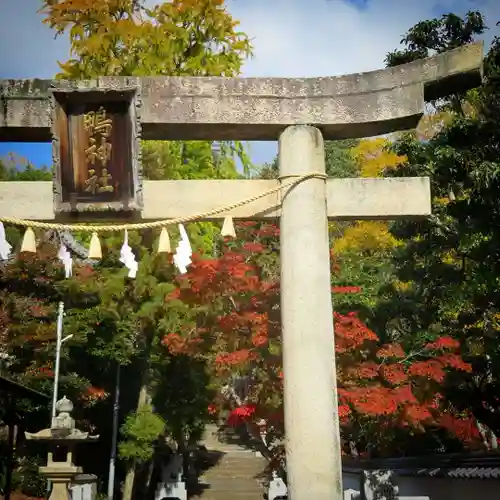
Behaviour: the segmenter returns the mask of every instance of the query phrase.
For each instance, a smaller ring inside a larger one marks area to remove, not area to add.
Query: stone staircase
[[[208,455],[213,465],[205,470],[199,479],[200,485],[199,491],[189,498],[204,500],[260,500],[264,498],[264,489],[257,476],[262,473],[266,465],[266,460],[257,455],[255,451],[234,441],[238,441],[230,437],[226,439],[220,439],[217,434],[217,426],[207,426],[202,444],[206,447]]]

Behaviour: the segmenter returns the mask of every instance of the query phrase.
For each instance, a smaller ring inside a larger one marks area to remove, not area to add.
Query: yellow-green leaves
[[[43,0],[42,12],[45,16],[44,22],[61,34],[69,30],[72,59],[61,65],[62,75],[67,78],[90,78],[98,76],[143,76],[148,75],[233,76],[238,74],[245,59],[251,52],[251,44],[246,34],[236,31],[237,23],[226,10],[223,0],[174,0],[161,3],[148,9],[136,0],[108,0],[100,2],[93,0]]]
[[[397,155],[387,148],[390,144],[388,140],[384,138],[377,138],[375,139],[364,139],[359,142],[357,146],[352,150],[352,154],[355,160],[358,164],[361,177],[382,177],[385,170],[393,169],[405,162],[407,158]]]
[[[387,222],[381,221],[361,221],[352,224],[343,231],[343,236],[335,240],[333,248],[334,254],[338,255],[348,252],[378,252],[389,251],[400,244],[389,231]],[[382,138],[361,140],[350,152],[356,163],[361,177],[382,177],[385,171],[396,168],[406,161],[405,157],[397,155],[388,149],[389,140]]]

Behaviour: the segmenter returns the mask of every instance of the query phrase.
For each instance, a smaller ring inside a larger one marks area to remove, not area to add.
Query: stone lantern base
[[[58,465],[52,464],[45,466],[39,468],[40,473],[44,475],[52,484],[52,488],[49,500],[71,500],[71,495],[69,488],[74,477],[82,472],[82,468],[65,464]]]

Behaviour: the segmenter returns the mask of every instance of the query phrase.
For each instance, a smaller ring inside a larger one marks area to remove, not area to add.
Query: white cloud
[[[358,7],[362,2],[355,0],[351,3],[347,0],[227,0],[228,7],[235,18],[241,21],[241,29],[254,39],[254,58],[245,63],[244,76],[258,76],[297,77],[337,75],[347,73],[367,71],[382,67],[385,55],[397,46],[404,33],[417,22],[450,11],[463,15],[468,9],[479,10],[487,16],[488,24],[493,27],[500,18],[500,2],[496,0],[440,0],[421,0],[414,2],[399,0],[369,0],[364,7]],[[36,14],[40,0],[2,0],[0,23],[0,77],[7,78],[39,77],[50,78],[57,70],[57,59],[65,60],[68,56],[68,44],[65,38],[53,40],[53,32],[41,24],[41,16]],[[259,162],[272,159],[276,151],[275,143],[253,145],[252,150],[254,161]]]
[[[229,0],[228,5],[235,18],[240,19],[242,30],[255,40],[255,58],[247,63],[244,74],[251,76],[325,76],[373,70],[382,67],[385,54],[397,47],[404,33],[418,21],[434,17],[437,13],[437,3],[432,0],[421,0],[417,2],[404,2],[400,0],[372,0],[363,8],[358,8],[354,3],[344,0],[254,0],[250,2],[242,0]],[[464,0],[458,1],[447,0],[439,4],[439,10],[443,12],[453,11],[463,15],[468,9],[478,9],[478,0]],[[491,26],[500,18],[500,4],[495,0],[483,0],[480,10],[489,17]]]
[[[402,37],[409,28],[421,20],[432,18],[445,12],[454,12],[462,16],[469,10],[479,10],[486,15],[490,25],[494,27],[497,20],[500,20],[500,3],[495,0],[445,0],[438,3],[432,0],[421,0],[417,2],[407,2],[400,0],[371,0],[362,8],[346,0],[229,0],[227,4],[234,17],[242,22],[240,28],[254,40],[254,58],[248,61],[244,68],[244,76],[295,77],[330,76],[368,71],[383,67],[386,54],[398,46]],[[258,163],[273,158],[277,151],[277,143],[255,143],[251,145],[252,158]]]

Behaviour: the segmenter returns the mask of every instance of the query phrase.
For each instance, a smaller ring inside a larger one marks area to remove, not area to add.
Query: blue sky
[[[396,47],[406,30],[417,22],[447,12],[463,14],[470,9],[479,10],[487,16],[488,24],[493,27],[500,18],[500,0],[420,0],[416,2],[395,0],[226,0],[227,5],[233,16],[241,22],[241,28],[254,40],[254,57],[245,64],[244,76],[308,77],[317,76],[329,76],[373,70],[382,67],[385,54]],[[65,61],[69,55],[68,40],[64,37],[54,38],[54,33],[42,23],[42,18],[37,12],[40,0],[2,0],[0,11],[0,78],[51,78],[58,71],[57,60]],[[37,165],[51,163],[50,144],[0,143],[0,158],[12,151]],[[277,144],[273,142],[263,143],[249,143],[252,160],[257,164],[272,160],[277,153]]]

